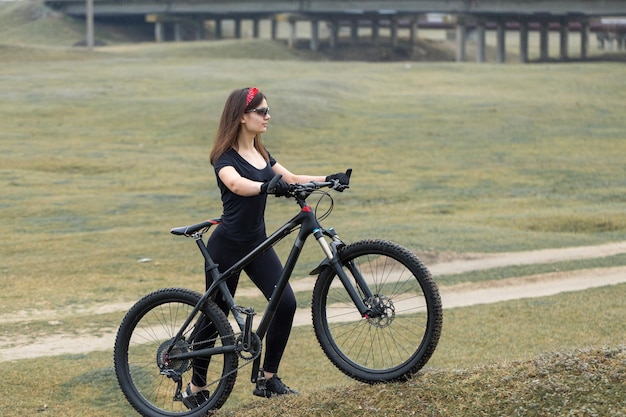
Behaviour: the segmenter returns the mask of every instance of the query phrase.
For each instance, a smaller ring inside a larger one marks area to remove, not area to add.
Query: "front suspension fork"
[[[357,266],[351,261],[347,266],[352,275],[352,280],[344,271],[343,266],[338,255],[338,251],[340,247],[345,246],[345,244],[338,236],[335,230],[331,228],[324,231],[320,229],[315,230],[313,234],[326,255],[328,267],[333,269],[354,303],[362,317],[369,318],[375,315],[374,311],[366,305],[364,301],[372,298],[373,294],[359,270]],[[330,246],[324,237],[324,235],[331,237],[332,241]],[[364,296],[362,298],[355,286],[355,284]]]

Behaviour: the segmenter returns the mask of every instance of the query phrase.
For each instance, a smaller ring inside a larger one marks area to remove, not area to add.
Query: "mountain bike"
[[[190,289],[176,288],[160,289],[142,298],[125,315],[117,333],[114,350],[114,366],[119,385],[129,403],[141,414],[148,417],[171,416],[199,417],[221,407],[226,401],[234,386],[238,370],[251,363],[251,380],[254,384],[259,376],[263,340],[282,294],[289,281],[306,239],[313,234],[325,257],[310,274],[317,276],[312,292],[311,311],[315,335],[324,353],[336,367],[351,378],[369,384],[408,380],[424,366],[435,351],[442,329],[442,305],[438,289],[429,271],[413,252],[391,241],[374,239],[345,243],[333,228],[325,228],[320,224],[333,210],[334,200],[326,188],[342,191],[348,186],[330,181],[290,185],[289,196],[300,206],[300,211],[232,267],[220,273],[207,250],[203,237],[211,227],[222,223],[219,217],[193,225],[171,229],[171,234],[193,238],[203,256],[210,278],[204,295]],[[227,278],[241,272],[248,263],[296,230],[297,234],[281,275],[256,328],[253,323],[255,309],[238,305],[226,286]],[[190,410],[182,404],[182,393],[191,379],[192,366],[196,358],[211,359],[206,378],[211,396],[200,407]],[[319,196],[316,209],[324,199],[330,199],[329,207],[320,217],[306,200],[313,195]],[[232,324],[213,300],[223,297],[234,320]],[[209,340],[196,340],[199,326],[211,326]],[[267,188],[271,191],[280,176],[276,176]]]

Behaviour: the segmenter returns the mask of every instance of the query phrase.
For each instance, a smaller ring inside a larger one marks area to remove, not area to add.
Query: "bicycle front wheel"
[[[114,366],[119,385],[130,404],[141,414],[148,417],[175,416],[197,417],[206,415],[209,410],[221,407],[228,397],[235,383],[238,360],[238,356],[232,348],[235,342],[232,328],[225,315],[213,301],[209,300],[200,308],[187,327],[183,329],[183,325],[191,315],[201,296],[197,292],[178,288],[169,288],[156,291],[144,297],[131,308],[124,318],[117,333],[114,350]],[[200,362],[206,374],[210,397],[202,406],[190,411],[183,403],[181,393],[191,380],[193,366],[199,367]],[[192,353],[195,349],[224,347],[225,352],[209,357],[191,357],[187,359],[170,359],[171,355]],[[176,334],[182,329],[182,337],[176,339]]]
[[[339,250],[340,261],[346,274],[365,303],[376,313],[369,317],[362,317],[333,268],[328,266],[320,273],[313,292],[312,307],[313,322],[316,335],[322,349],[335,366],[350,377],[368,383],[399,381],[408,379],[425,365],[435,350],[441,333],[443,317],[441,300],[438,289],[428,270],[412,252],[392,242],[381,240],[365,240],[350,244]],[[358,274],[366,281],[372,295],[368,298],[353,278]]]

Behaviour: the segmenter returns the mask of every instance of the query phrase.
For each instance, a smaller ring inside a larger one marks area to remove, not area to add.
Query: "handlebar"
[[[332,188],[336,185],[336,181],[329,181],[327,182],[313,182],[298,184],[300,183],[290,184],[290,193],[311,192],[324,188]]]
[[[305,199],[313,192],[322,188],[330,188],[342,192],[350,186],[348,185],[342,184],[337,180],[331,180],[333,181],[316,182],[312,182],[300,184],[297,183],[293,184],[289,184],[289,193],[288,197],[292,197]],[[276,174],[268,184],[268,193],[274,193],[276,184],[282,178],[282,174]],[[347,177],[351,176],[352,169],[350,168],[346,172]]]

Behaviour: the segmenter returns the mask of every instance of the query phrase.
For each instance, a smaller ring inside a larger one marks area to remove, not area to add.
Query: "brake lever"
[[[332,187],[331,188],[339,192],[343,192],[344,190],[349,188],[349,185],[345,185],[340,183],[339,180],[336,179],[332,181],[334,183]]]

